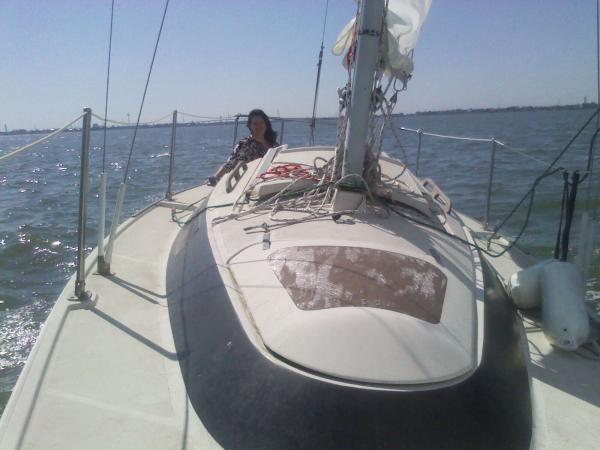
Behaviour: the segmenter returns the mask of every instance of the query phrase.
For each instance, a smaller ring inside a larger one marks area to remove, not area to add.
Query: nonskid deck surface
[[[0,449],[134,449],[211,448],[218,447],[202,427],[189,406],[170,327],[165,286],[165,270],[172,242],[181,228],[171,220],[171,207],[177,207],[182,220],[193,212],[184,210],[187,204],[200,201],[193,206],[200,207],[210,188],[201,186],[174,196],[175,204],[159,204],[123,224],[119,231],[111,268],[114,275],[107,277],[96,275],[94,253],[88,259],[87,289],[99,295],[96,305],[84,305],[68,300],[73,291],[73,279],[69,282],[53,310],[12,395],[0,431]]]

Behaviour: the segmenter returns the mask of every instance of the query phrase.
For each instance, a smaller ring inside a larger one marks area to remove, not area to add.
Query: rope
[[[240,218],[264,209],[274,203],[291,189],[296,183],[305,178],[297,178],[285,187],[275,195],[264,201],[259,203],[253,207],[245,211],[237,213],[232,213],[225,216],[216,217],[213,221],[213,223],[219,223],[224,222],[228,220]],[[298,193],[293,193],[294,196]]]
[[[404,147],[401,143],[400,139],[398,135],[391,119],[391,110],[389,110],[389,114],[386,115],[384,110],[384,120],[387,124],[396,142],[402,153],[404,160],[404,167],[402,171],[396,178],[403,174],[407,167],[408,162],[408,158]],[[387,104],[387,99],[386,102]]]
[[[463,140],[477,142],[492,142],[492,138],[475,138],[455,136],[424,132],[420,131],[422,135],[443,138],[457,140]],[[412,132],[419,133],[419,130],[404,127],[400,127],[400,130]],[[500,143],[499,140],[495,142]]]
[[[152,58],[147,78],[141,103],[135,127],[131,145],[127,162],[125,168],[123,179],[123,184],[125,184],[127,180],[128,171],[130,166],[131,159],[140,122],[142,112],[153,67],[164,23],[170,0],[166,0],[165,6],[158,35],[156,41]]]
[[[476,249],[486,254],[491,257],[496,257],[500,256],[510,249],[514,243],[504,249],[502,252],[497,254],[490,251],[477,245],[448,232],[443,228],[438,227],[434,224],[419,220],[416,219],[412,216],[403,213],[388,204],[387,208],[396,214],[408,220],[421,226],[426,227],[433,230],[438,232],[452,239],[462,243],[468,246]]]
[[[178,111],[178,115],[179,114],[186,116],[192,117],[205,120],[224,120],[222,121],[231,120],[235,120],[235,116],[218,117],[214,117],[202,116],[194,114]]]
[[[129,122],[124,122],[106,118],[101,116],[94,113],[91,115],[99,120],[100,120],[105,122],[105,128],[106,126],[106,122],[114,124],[119,125],[129,126],[133,125]],[[144,122],[140,122],[139,125],[151,125],[162,121],[172,116],[172,112],[158,119],[152,121]]]
[[[111,12],[110,25],[109,40],[108,59],[107,70],[106,93],[105,98],[104,123],[103,140],[102,163],[102,172],[105,173],[106,147],[107,126],[106,128],[107,119],[106,121],[108,105],[109,89],[111,58],[112,41],[113,29],[114,5],[114,0],[112,0],[111,5]]]
[[[503,142],[490,138],[476,138],[456,136],[446,135],[434,133],[424,132],[421,129],[421,134],[427,136],[457,140],[462,140],[476,142],[486,142],[491,143],[493,139],[499,145],[512,152],[519,154],[524,157],[544,165],[548,165],[550,163],[548,162],[533,156],[527,153],[522,150],[517,149]],[[419,130],[404,127],[400,127],[400,130],[405,131],[419,133]]]
[[[182,220],[181,218],[177,217],[177,213],[175,209],[172,209],[171,214],[171,220],[181,227],[187,225],[198,216],[208,210],[213,209],[225,207],[229,207],[235,205],[232,203],[223,204],[208,206],[206,206],[192,213],[186,220]],[[185,205],[189,208],[194,205],[203,201],[207,199],[204,197],[199,200],[192,203]]]
[[[213,116],[205,116],[184,112],[178,111],[179,115],[191,117],[207,121],[230,122],[237,120],[235,119],[243,118],[247,117],[247,114],[237,114],[233,116],[221,116],[217,117]],[[312,119],[308,118],[292,118],[272,116],[270,118],[272,122],[279,121],[306,123],[310,124]],[[323,122],[322,125],[337,126],[336,123],[327,122]],[[168,115],[163,118],[158,120],[159,121],[171,115]]]
[[[12,157],[37,145],[50,138],[63,131],[77,121],[83,117],[86,113],[83,113],[62,127],[55,131],[31,143],[17,149],[7,154],[0,157],[0,161],[11,158]]]
[[[257,214],[266,209],[271,209],[269,217],[274,221],[285,222],[298,219],[279,219],[274,217],[278,212],[285,211],[306,212],[310,218],[324,214],[322,211],[328,200],[331,188],[335,183],[331,182],[333,167],[329,162],[320,168],[316,166],[317,158],[312,165],[285,163],[271,168],[258,176],[260,182],[269,181],[275,179],[289,179],[293,181],[276,194],[247,210],[218,217],[213,220],[215,224],[253,214]],[[315,185],[306,189],[292,190],[301,180],[313,180]],[[320,205],[312,206],[313,201],[320,199]]]
[[[270,168],[265,172],[259,175],[259,178],[264,181],[276,179],[280,179],[302,177],[310,177],[309,169],[311,169],[311,166],[303,164],[298,164],[295,163],[291,164],[281,164]]]

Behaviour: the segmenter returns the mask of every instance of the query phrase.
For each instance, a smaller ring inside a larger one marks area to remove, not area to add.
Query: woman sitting
[[[253,109],[248,115],[247,126],[251,133],[248,137],[239,141],[225,164],[221,166],[214,176],[209,177],[208,184],[213,185],[225,174],[234,169],[239,162],[249,162],[264,156],[269,148],[280,146],[277,142],[277,133],[273,130],[271,122],[268,116],[260,109]]]

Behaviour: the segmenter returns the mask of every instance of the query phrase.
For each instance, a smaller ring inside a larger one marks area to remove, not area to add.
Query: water
[[[0,413],[4,407],[21,369],[56,298],[75,269],[78,205],[80,132],[61,134],[27,153],[2,163],[0,169],[0,300]],[[485,113],[399,117],[394,119],[396,125],[443,134],[495,138],[527,152],[537,158],[549,161],[569,140],[591,114],[590,110]],[[483,216],[492,144],[442,140],[432,137],[423,137],[419,176],[432,177],[449,196],[457,209],[478,218]],[[195,185],[210,175],[229,153],[233,136],[232,124],[178,127],[174,191]],[[131,165],[130,181],[124,206],[124,217],[164,196],[168,176],[170,128],[140,130]],[[512,207],[544,167],[540,164],[500,148],[497,153],[492,196],[492,223],[498,222]],[[521,242],[526,250],[543,257],[552,256],[558,223],[562,177],[557,175],[542,182],[539,186],[528,231]],[[122,178],[133,131],[114,129],[108,132],[106,167],[109,179],[107,218],[111,217],[118,185]],[[91,185],[88,219],[89,252],[96,244],[99,176],[102,163],[102,131],[93,131],[90,161]],[[570,168],[584,169],[591,132],[585,132],[572,148],[563,164]],[[293,146],[306,145],[309,133],[306,122],[286,122],[283,142]],[[336,135],[335,120],[321,120],[317,126],[316,144],[333,144]],[[0,155],[36,139],[34,135],[0,136]],[[600,290],[600,251],[596,243],[588,294],[593,298]],[[417,138],[413,133],[400,132],[400,136],[411,168],[415,167]],[[384,149],[393,156],[402,156],[391,134],[386,133]],[[517,233],[525,216],[521,211],[505,230],[509,235]],[[585,200],[586,192],[583,188],[579,199]],[[576,244],[577,222],[572,241]]]

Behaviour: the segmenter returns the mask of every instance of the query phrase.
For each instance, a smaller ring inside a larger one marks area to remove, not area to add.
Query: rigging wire
[[[140,120],[142,112],[153,67],[159,43],[163,28],[164,23],[170,0],[166,0],[164,11],[162,17],[161,23],[156,41],[152,58],[145,86],[141,103],[138,114],[131,145],[129,153],[127,162],[125,167],[123,179],[123,184],[125,184],[127,180],[128,171],[129,169],[134,147],[137,134],[139,128]]]
[[[600,0],[597,0],[596,9],[596,44],[597,80],[597,105],[600,105]],[[590,211],[592,205],[593,197],[592,193],[593,189],[592,179],[594,154],[596,153],[592,143],[591,145],[587,170],[590,174],[590,178],[588,181],[586,196],[586,206],[588,211]],[[600,130],[600,115],[598,115],[596,125],[597,129]],[[599,207],[597,202],[593,209],[594,215]]]
[[[520,200],[506,216],[499,225],[495,227],[493,232],[488,241],[488,244],[496,237],[498,232],[514,214],[524,202],[529,197],[534,193],[537,181],[542,179],[554,172],[553,169],[554,166],[570,148],[573,143],[592,121],[600,112],[600,108],[597,108],[580,128],[565,146],[551,162],[534,184],[524,195]]]
[[[587,177],[593,175],[593,164],[595,144],[599,133],[600,133],[600,128],[595,130],[590,141],[590,144],[588,148],[588,159],[586,169],[583,173],[585,174],[578,183],[580,184],[584,182]],[[590,196],[589,188],[590,190],[591,180],[588,185],[588,197]],[[588,198],[587,200],[589,203],[590,199]]]
[[[559,223],[557,233],[554,252],[554,259],[558,260],[560,255],[560,250],[562,230],[565,208],[566,203],[568,199],[568,179],[564,176],[568,173],[566,171],[563,176],[565,177],[563,185],[563,188],[561,202],[561,207],[559,219]]]
[[[597,73],[597,105],[600,105],[600,0],[597,0],[596,9],[596,45],[597,43],[596,51]],[[600,128],[600,115],[597,118],[597,128]]]
[[[568,256],[569,246],[570,232],[572,224],[579,181],[579,174],[577,170],[573,173],[571,182],[568,181],[568,174],[565,170],[564,178],[568,191],[568,196],[565,205],[565,221],[564,230],[561,238],[560,261],[566,261]]]
[[[166,0],[165,6],[152,58],[140,106],[128,157],[121,184],[117,196],[117,203],[114,211],[107,251],[106,252],[106,268],[102,271],[108,273],[113,251],[116,234],[127,185],[127,178],[139,125],[142,112],[153,67],[168,8],[170,0]]]
[[[107,125],[107,115],[109,92],[110,71],[111,63],[112,38],[113,34],[114,3],[114,0],[112,0],[111,5],[110,31],[109,34],[108,58],[107,71],[106,90],[105,97],[104,122],[103,139],[102,164],[102,172],[105,173],[106,149]]]
[[[499,257],[503,255],[515,246],[522,237],[528,226],[533,206],[537,185],[544,179],[564,170],[561,166],[549,172],[542,174],[535,180],[531,189],[531,194],[526,215],[525,220],[519,232],[509,245],[503,246],[502,251],[498,252],[490,251],[491,243],[495,233],[487,240],[487,248],[483,248],[476,244],[472,244],[467,241],[456,236],[442,229],[439,229],[432,225],[417,220],[413,218],[407,217],[410,220],[424,226],[435,229],[440,232],[469,246],[475,248],[491,257]],[[388,206],[391,210],[400,216],[404,216],[389,205]]]
[[[326,0],[325,12],[323,25],[321,46],[320,47],[319,57],[315,90],[313,106],[311,122],[310,123],[310,146],[314,146],[314,136],[316,121],[316,112],[320,79],[322,64],[324,45],[324,39],[325,35],[329,0]]]

